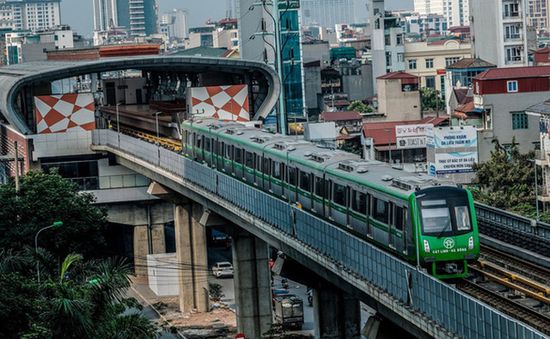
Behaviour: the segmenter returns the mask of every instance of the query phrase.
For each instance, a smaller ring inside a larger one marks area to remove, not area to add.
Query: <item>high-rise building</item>
[[[15,30],[45,30],[60,25],[60,0],[6,0],[5,5],[11,6],[11,16],[13,28]]]
[[[368,18],[367,11],[366,0],[301,0],[302,16],[302,24],[305,26],[318,25],[327,28],[333,28],[337,24],[367,23]]]
[[[370,26],[372,30],[371,36],[373,77],[373,86],[376,92],[377,78],[387,73],[405,70],[405,66],[404,53],[405,53],[403,25],[400,18],[385,11],[385,5],[384,0],[371,0],[371,6],[369,6],[371,13]]]
[[[117,13],[117,23],[119,27],[123,27],[127,29],[131,28],[130,27],[130,17],[129,4],[129,0],[114,0],[116,1]]]
[[[526,16],[527,10],[526,4],[528,0],[484,0],[480,1],[473,1],[470,8],[472,17],[471,28],[474,57],[483,59],[500,67],[528,66],[528,53],[529,49],[535,47],[534,44],[536,37],[533,30],[529,29]]]
[[[93,5],[94,31],[103,31],[107,30],[112,27],[117,27],[118,23],[117,0],[93,0]]]
[[[469,0],[414,0],[414,11],[422,15],[436,14],[443,15],[446,19],[449,27],[456,26],[467,26],[470,24],[469,15]]]
[[[528,0],[527,9],[527,24],[532,27],[539,31],[542,30],[548,31],[550,28],[550,23],[549,0]]]
[[[303,117],[305,111],[303,93],[303,69],[301,39],[301,26],[299,14],[300,6],[300,0],[278,0],[278,11],[280,26],[279,38],[281,51],[281,68],[280,75],[283,83],[284,95],[284,104],[288,117]],[[272,5],[266,5],[265,9],[255,0],[238,0],[237,5],[238,22],[240,42],[239,46],[242,59],[247,59],[267,62],[276,67],[274,49],[270,46],[275,46],[273,39],[273,20],[270,15],[274,9]],[[274,122],[275,116],[269,116],[267,122]]]
[[[187,11],[180,9],[173,9],[172,11],[164,13],[161,18],[161,29],[167,30],[164,32],[171,39],[182,39],[187,38],[188,34],[187,21]]]
[[[158,5],[156,0],[129,0],[129,20],[130,36],[144,36],[154,34],[158,32]]]

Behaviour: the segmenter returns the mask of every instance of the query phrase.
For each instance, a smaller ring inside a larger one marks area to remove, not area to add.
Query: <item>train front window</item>
[[[423,234],[440,237],[456,234],[462,234],[472,230],[472,223],[470,213],[468,197],[466,191],[456,188],[445,187],[428,189],[418,194],[417,194],[420,208]]]
[[[437,201],[422,201],[422,217],[423,229],[425,234],[435,234],[443,232],[452,230],[451,225],[451,218],[449,210],[446,204],[445,200],[439,200]]]
[[[470,219],[469,215],[468,208],[467,206],[457,206],[454,208],[456,217],[457,229],[459,231],[467,231],[471,229]]]

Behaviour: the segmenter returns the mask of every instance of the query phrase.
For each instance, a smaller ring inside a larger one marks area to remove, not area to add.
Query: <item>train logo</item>
[[[443,243],[444,247],[447,249],[451,249],[455,246],[455,242],[454,239],[450,238],[446,238]]]

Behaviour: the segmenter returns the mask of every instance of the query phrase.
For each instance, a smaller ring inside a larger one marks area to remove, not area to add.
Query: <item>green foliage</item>
[[[225,296],[222,291],[222,286],[219,284],[215,283],[211,283],[210,285],[209,283],[209,291],[210,299],[214,301],[219,301]]]
[[[61,220],[64,224],[59,228],[45,231],[40,236],[39,245],[48,249],[56,258],[63,258],[70,253],[80,253],[86,258],[97,256],[104,249],[105,241],[103,234],[106,223],[106,215],[105,211],[92,204],[94,200],[93,195],[80,193],[76,185],[56,174],[48,174],[40,172],[31,172],[21,178],[20,192],[16,199],[14,182],[0,186],[0,200],[2,204],[0,211],[0,248],[20,249],[26,246],[33,246],[35,233],[41,228],[50,225],[55,221]]]
[[[373,112],[373,108],[366,104],[358,100],[351,102],[351,104],[346,108],[350,111],[356,111],[360,113],[369,113]]]
[[[421,102],[421,107],[423,112],[430,111],[440,111],[445,110],[445,102],[439,97],[439,92],[434,89],[430,88],[420,88]]]
[[[362,150],[361,145],[357,144],[358,143],[346,142],[339,147],[339,149],[346,152],[353,153],[358,155],[362,155]]]
[[[494,207],[505,209],[519,208],[517,206],[534,205],[535,200],[534,189],[534,165],[532,161],[534,157],[534,153],[521,154],[514,139],[511,147],[507,149],[503,148],[496,140],[494,149],[489,160],[483,163],[475,165],[478,187],[473,189],[472,191],[476,200]]]
[[[0,338],[57,338],[66,339],[89,338],[154,338],[157,331],[155,325],[139,314],[124,312],[130,308],[138,309],[136,299],[124,297],[129,285],[128,275],[131,267],[123,260],[96,260],[86,263],[80,255],[71,254],[58,266],[57,271],[50,274],[46,273],[43,281],[40,285],[34,278],[36,272],[31,269],[33,262],[28,252],[0,251],[0,265],[3,269],[0,279],[0,316],[4,316],[0,328]],[[95,277],[94,283],[90,283],[90,277]],[[18,265],[12,264],[17,256]]]
[[[130,283],[131,266],[125,260],[113,259],[97,259],[105,243],[103,235],[106,219],[106,212],[93,205],[93,197],[88,194],[81,194],[73,183],[55,174],[32,172],[21,178],[21,189],[16,197],[14,183],[0,185],[0,281],[0,338],[50,339],[127,338],[156,338],[156,326],[138,313],[140,307],[137,301],[126,296]],[[42,228],[58,220],[63,221],[63,227],[47,230],[40,235],[38,252],[34,248],[34,235]],[[37,280],[36,263],[40,264],[41,284]]]

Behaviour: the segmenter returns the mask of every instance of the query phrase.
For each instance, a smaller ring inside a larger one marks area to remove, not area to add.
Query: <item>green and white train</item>
[[[383,162],[362,159],[356,155],[341,151],[322,148],[310,142],[291,136],[282,136],[236,123],[205,119],[182,122],[183,152],[186,156],[256,187],[280,199],[296,204],[305,210],[373,243],[400,257],[426,268],[433,276],[444,279],[465,277],[468,273],[468,262],[476,260],[479,255],[479,241],[476,217],[472,195],[468,190],[429,176],[405,172]]]

